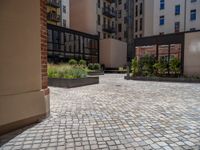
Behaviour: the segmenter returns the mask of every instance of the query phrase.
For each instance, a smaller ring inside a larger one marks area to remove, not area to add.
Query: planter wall
[[[166,82],[176,82],[191,83],[200,83],[200,80],[199,79],[185,78],[174,78],[160,77],[129,77],[125,76],[124,78],[127,80],[131,80],[146,81],[151,81]]]
[[[60,87],[70,88],[84,86],[88,85],[97,84],[99,83],[99,77],[85,77],[87,78],[72,79],[56,78],[49,78],[49,86]]]
[[[88,75],[93,76],[104,75],[104,72],[102,71],[94,71],[92,72],[88,72]]]

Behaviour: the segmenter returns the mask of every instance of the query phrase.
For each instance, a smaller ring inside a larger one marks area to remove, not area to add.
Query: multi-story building
[[[61,12],[60,5],[61,5],[60,0],[47,0],[47,19],[48,23],[55,25],[59,25],[60,27],[61,23],[60,21],[61,19],[61,14],[60,16]]]
[[[69,7],[69,0],[61,0],[61,10],[62,8],[61,13],[61,23],[63,27],[65,27],[69,28],[70,26],[70,19],[69,14],[70,16]]]
[[[124,13],[126,6],[126,0],[70,0],[70,28],[83,32],[89,33],[95,35],[99,35],[100,39],[99,47],[100,59],[100,63],[103,64],[107,68],[117,68],[126,64],[127,51],[126,49],[127,47],[125,42],[126,40],[124,34],[126,30],[126,26],[124,26],[124,21],[126,13]]]
[[[128,21],[127,14],[127,0],[117,0],[116,3],[116,8],[117,16],[116,21],[117,29],[117,33],[116,38],[119,40],[121,40],[125,42],[127,41],[127,25]]]
[[[200,29],[200,16],[200,5],[200,1],[198,0],[172,0],[174,1],[166,0],[135,0],[134,7],[135,12],[134,15],[134,26],[135,30],[134,34],[135,38],[143,36],[148,36],[164,34],[180,32],[198,30]]]
[[[71,0],[70,3],[70,11],[71,15],[70,21],[70,25],[72,29],[75,29],[80,31],[89,33],[94,34],[99,34],[100,38],[100,39],[111,38],[116,38],[116,13],[115,4],[113,0]]]
[[[69,21],[70,23],[69,14],[69,0],[47,0],[47,20],[49,24],[51,24],[59,26],[68,27],[69,29]]]
[[[126,9],[126,2],[127,0],[78,0],[71,0],[70,3],[70,9],[71,17],[70,22],[71,28],[82,31],[82,32],[86,32],[94,34],[99,34],[100,38],[100,39],[104,39],[111,38],[126,41],[126,23],[127,19],[126,14],[127,16]]]

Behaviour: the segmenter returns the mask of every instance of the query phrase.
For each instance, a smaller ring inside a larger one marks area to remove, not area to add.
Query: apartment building
[[[116,8],[117,16],[116,21],[117,31],[116,38],[119,40],[126,42],[127,40],[127,25],[128,21],[127,14],[127,0],[117,0],[116,3]]]
[[[126,14],[124,8],[126,8],[126,0],[70,0],[70,28],[76,30],[87,33],[95,35],[99,35],[100,39],[100,45],[99,43],[100,51],[100,63],[105,65],[105,67],[110,68],[115,68],[126,65],[126,58],[127,54],[126,47],[124,32],[126,31],[126,26],[124,26],[124,19]]]
[[[47,0],[47,20],[49,24],[58,25],[56,26],[61,26],[69,28],[70,21],[69,16],[69,0]]]
[[[164,34],[180,32],[186,31],[190,31],[199,30],[200,28],[200,17],[200,0],[172,0],[174,1],[166,0],[135,0],[135,8],[134,6],[135,12],[134,16],[135,30],[135,35],[136,39],[140,33],[138,33],[138,29],[141,28],[143,30],[139,30],[143,36],[148,36]],[[139,20],[137,15],[141,10],[143,14],[139,16]],[[138,6],[138,2],[142,5],[143,6]],[[142,10],[143,7],[143,12]],[[142,23],[143,25],[140,24]]]
[[[133,26],[134,38],[142,37],[144,33],[144,28],[143,30],[144,22],[144,0],[135,0],[134,3],[134,21]]]

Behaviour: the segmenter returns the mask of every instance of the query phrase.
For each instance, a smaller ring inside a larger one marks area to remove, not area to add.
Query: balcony
[[[47,0],[47,4],[50,6],[51,6],[55,8],[60,8],[60,0]]]
[[[102,9],[103,15],[104,15],[108,17],[112,18],[116,17],[116,12],[110,9],[112,8],[109,7],[105,7]]]
[[[115,3],[115,0],[105,0],[110,3]]]
[[[49,12],[47,15],[47,18],[49,21],[60,22],[60,15],[57,15],[57,14],[53,12]]]
[[[104,24],[103,27],[103,31],[106,32],[111,33],[115,33],[116,31],[117,30],[113,27],[107,24]]]

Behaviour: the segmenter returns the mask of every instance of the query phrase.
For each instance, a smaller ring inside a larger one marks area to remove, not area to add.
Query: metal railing
[[[106,32],[111,33],[115,33],[116,31],[116,29],[110,25],[108,24],[103,24],[103,31]]]
[[[50,6],[52,6],[56,8],[59,8],[61,3],[60,4],[60,0],[47,0],[47,4]]]
[[[60,19],[60,15],[57,14],[52,12],[48,12],[50,13],[47,13],[47,19],[51,21],[59,22],[61,18]]]
[[[103,15],[107,16],[108,17],[112,18],[116,17],[116,12],[109,7],[105,7],[103,8],[102,9]]]

